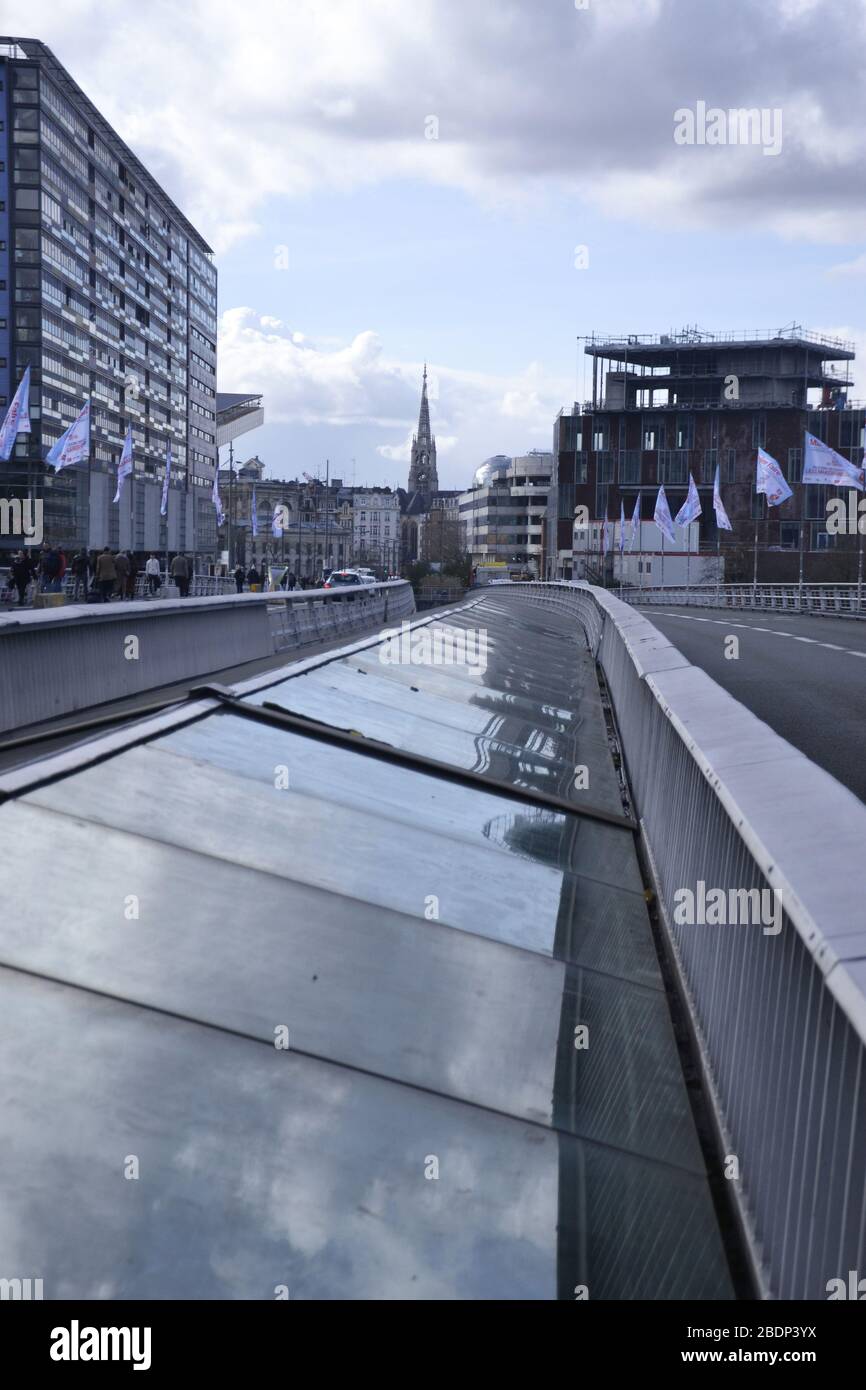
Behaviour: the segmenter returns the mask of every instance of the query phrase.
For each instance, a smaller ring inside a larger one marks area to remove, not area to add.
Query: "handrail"
[[[750,1246],[754,1269],[767,1296],[800,1299],[827,1297],[831,1281],[866,1266],[866,1234],[861,1211],[866,1152],[866,934],[858,866],[866,843],[866,807],[841,784],[795,749],[684,657],[654,625],[608,591],[579,583],[503,584],[496,596],[573,613],[605,675],[645,850],[655,885],[664,937],[689,1010],[730,1179]],[[686,889],[696,902],[700,887],[718,892],[720,902],[771,902],[776,917],[729,925],[681,912]]]

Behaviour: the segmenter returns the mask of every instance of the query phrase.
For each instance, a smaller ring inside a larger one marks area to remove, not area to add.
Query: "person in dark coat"
[[[24,605],[27,589],[32,576],[31,562],[22,550],[16,557],[11,567],[11,582],[18,592],[18,605]]]
[[[233,573],[233,575],[236,585],[236,590],[238,594],[242,594],[244,587],[244,572],[242,564],[238,563]]]

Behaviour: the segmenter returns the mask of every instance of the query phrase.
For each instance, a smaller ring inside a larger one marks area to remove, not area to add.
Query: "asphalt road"
[[[842,619],[676,607],[651,608],[641,605],[640,609],[691,662],[701,668],[776,731],[866,801],[866,622]],[[739,658],[733,661],[724,656],[726,634],[739,638]]]

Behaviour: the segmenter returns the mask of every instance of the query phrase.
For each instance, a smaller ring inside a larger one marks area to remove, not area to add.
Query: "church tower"
[[[439,489],[436,458],[436,448],[435,439],[431,433],[429,407],[427,395],[427,375],[425,362],[423,376],[421,401],[418,430],[412,441],[408,488],[409,495],[416,493],[429,497]]]

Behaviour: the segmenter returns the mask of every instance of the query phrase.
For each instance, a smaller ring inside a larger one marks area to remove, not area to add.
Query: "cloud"
[[[417,428],[423,363],[388,359],[378,333],[362,330],[348,343],[334,345],[330,339],[321,342],[267,315],[259,315],[247,306],[224,311],[220,323],[219,348],[221,389],[263,392],[268,424],[370,429],[378,436],[374,452],[392,462],[408,464],[412,436]],[[457,486],[493,451],[519,453],[539,439],[550,441],[554,416],[571,389],[567,380],[545,374],[540,363],[531,363],[521,372],[508,375],[487,374],[429,365],[429,397],[442,486]],[[491,424],[501,420],[501,436],[491,439]]]
[[[866,252],[850,262],[836,264],[828,269],[827,274],[836,277],[855,277],[866,276]]]
[[[501,0],[483,7],[460,0],[298,0],[287,6],[272,0],[189,0],[183,7],[161,0],[142,6],[125,0],[10,0],[5,27],[47,35],[60,58],[206,234],[223,249],[255,227],[256,211],[272,196],[300,197],[320,188],[342,191],[399,177],[462,188],[480,200],[529,202],[546,189],[576,192],[625,220],[768,227],[783,235],[840,241],[866,235],[866,156],[861,52],[866,34],[866,0],[834,5],[797,0],[732,5],[729,0],[594,0],[583,11],[564,0]],[[778,107],[783,112],[784,142],[779,158],[768,159],[756,148],[679,147],[673,141],[674,111],[701,101],[724,108]],[[430,115],[438,120],[438,139],[424,138]],[[130,55],[135,54],[135,82],[128,81]]]

